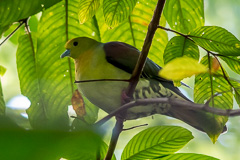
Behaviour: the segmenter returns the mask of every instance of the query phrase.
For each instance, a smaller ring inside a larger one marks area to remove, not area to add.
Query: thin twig
[[[7,37],[0,43],[0,47],[4,42],[5,44],[5,40],[6,41],[19,29],[25,22],[25,20],[20,21],[20,23]]]
[[[120,82],[118,81],[123,82],[128,82],[131,80],[127,79],[96,79],[94,80],[86,80],[76,81],[75,79],[75,83],[80,83],[93,82],[106,81],[115,81]]]
[[[143,125],[139,125],[128,128],[124,129],[122,129],[122,131],[126,131],[140,127],[147,126],[149,124],[141,124]]]
[[[158,28],[163,29],[163,30],[172,32],[182,36],[189,39],[189,36],[175,30],[169,29],[171,28],[166,28],[162,26],[158,25]]]

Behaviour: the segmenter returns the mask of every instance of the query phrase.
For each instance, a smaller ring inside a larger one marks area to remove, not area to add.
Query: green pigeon
[[[102,43],[90,38],[84,37],[79,37],[68,41],[65,46],[66,50],[61,56],[61,58],[68,56],[74,59],[75,67],[75,81],[88,81],[90,82],[77,83],[78,89],[89,101],[108,113],[110,113],[121,106],[123,89],[124,91],[130,83],[126,81],[113,81],[116,80],[126,80],[130,78],[138,59],[140,52],[138,49],[128,44],[121,42],[114,42]],[[225,122],[220,118],[216,118],[211,114],[202,111],[188,110],[175,106],[171,106],[168,104],[153,104],[149,105],[137,106],[127,110],[125,120],[130,120],[148,116],[155,114],[161,114],[173,117],[183,121],[188,124],[197,129],[207,133],[213,141],[216,141],[219,135],[226,130]],[[133,95],[133,99],[142,99],[164,97],[168,97],[175,98],[192,103],[189,99],[182,94],[178,88],[174,86],[173,82],[160,77],[158,73],[162,68],[151,60],[147,58],[142,74]],[[102,79],[115,79],[113,80],[91,81],[92,80],[100,80]]]

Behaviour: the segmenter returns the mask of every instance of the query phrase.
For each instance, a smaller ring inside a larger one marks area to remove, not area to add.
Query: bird
[[[92,103],[108,113],[112,112],[122,105],[122,92],[128,87],[130,78],[141,52],[136,48],[123,42],[114,41],[112,42],[102,43],[91,38],[85,37],[78,37],[68,41],[65,45],[66,51],[60,56],[61,58],[70,57],[74,60],[75,68],[75,80],[79,82],[86,81],[83,83],[77,83],[78,90]],[[226,131],[226,127],[223,122],[219,119],[214,118],[211,114],[201,111],[185,109],[177,106],[170,106],[170,104],[152,104],[133,107],[127,110],[125,116],[125,120],[132,120],[156,114],[160,114],[176,118],[203,132],[207,133],[212,141],[216,141],[217,138],[221,133]],[[174,83],[170,80],[165,79],[159,76],[159,72],[162,68],[150,59],[147,58],[138,83],[132,97],[134,100],[152,98],[161,98],[165,97],[170,98],[174,98],[192,103],[178,88],[174,86]]]

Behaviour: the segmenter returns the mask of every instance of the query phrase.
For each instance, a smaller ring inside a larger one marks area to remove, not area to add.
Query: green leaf
[[[65,51],[64,46],[68,39],[74,38],[80,36],[85,36],[93,38],[99,40],[98,31],[97,27],[95,27],[94,19],[83,24],[84,25],[80,25],[77,17],[78,9],[76,5],[74,5],[78,3],[78,0],[73,0],[68,3],[67,12],[66,7],[65,0],[44,11],[38,25],[38,33],[36,59],[36,69],[39,80],[39,83],[43,106],[30,107],[27,112],[30,118],[31,124],[35,124],[34,127],[38,129],[38,126],[45,126],[42,123],[43,119],[48,122],[48,125],[62,129],[67,129],[69,124],[68,112],[68,107],[71,103],[70,102],[74,88],[76,88],[75,84],[73,84],[74,80],[74,67],[73,62],[69,59],[60,59],[60,55]],[[66,21],[66,12],[71,15]]]
[[[149,128],[143,131],[142,131],[133,137],[126,146],[123,151],[121,159],[152,159],[171,154],[179,150],[180,149],[193,138],[193,137],[190,131],[181,127],[175,126],[157,126],[155,127]]]
[[[225,29],[220,27],[214,26],[202,26],[204,27],[200,27],[191,32],[190,31],[189,37],[191,37],[197,44],[206,49],[210,51],[213,51],[218,52],[224,55],[233,56],[239,56],[240,48],[240,41],[232,34]]]
[[[231,85],[232,84],[234,91],[233,93],[236,101],[240,108],[240,82],[234,80],[230,80]]]
[[[219,70],[211,74],[209,73],[200,74],[195,77],[194,98],[194,102],[197,103],[204,104],[208,101],[210,101],[209,105],[215,108],[228,109],[232,109],[233,105],[233,98],[232,89],[230,85],[228,83],[223,77],[221,70]],[[228,119],[228,117],[215,115],[209,113],[209,119],[206,119],[205,123],[204,127],[206,127],[204,129],[209,136],[212,140],[214,143],[217,139],[217,138],[222,131],[224,126]],[[201,61],[202,64],[211,68],[213,59],[210,57],[204,56]],[[210,126],[209,120],[210,121],[212,122]]]
[[[37,13],[41,11],[45,8],[46,9],[58,2],[61,0],[50,0],[52,1],[46,0],[33,0],[35,1],[23,0],[20,1],[16,0],[10,0],[6,1],[2,0],[0,2],[0,38],[2,34],[2,33],[9,28],[9,27],[13,22],[17,22],[22,19],[28,18],[28,17]]]
[[[5,73],[6,72],[6,68],[0,65],[0,76],[3,76]]]
[[[235,72],[239,74],[240,74],[240,56],[236,57],[237,56],[229,56],[223,57],[221,56],[220,58],[227,63],[228,66]]]
[[[31,123],[31,125],[35,128],[45,128],[47,125],[47,120],[46,122],[47,116],[46,109],[47,105],[44,102],[40,88],[41,88],[41,86],[39,82],[40,80],[38,76],[38,73],[36,69],[35,51],[34,50],[36,46],[36,37],[32,35],[32,40],[31,42],[30,37],[31,35],[24,35],[19,37],[19,43],[16,55],[17,63],[18,77],[19,77],[21,93],[25,96],[27,96],[31,102],[30,111],[32,107],[33,108],[37,108],[39,109],[35,111],[38,113],[33,116],[32,117],[30,113],[29,115],[29,119]],[[32,120],[37,118],[40,122],[34,121]]]
[[[98,135],[91,131],[66,132],[62,131],[30,130],[25,130],[19,127],[13,122],[8,119],[0,117],[1,122],[5,123],[0,125],[0,147],[1,153],[0,158],[5,160],[9,159],[40,160],[55,160],[63,158],[68,159],[80,159],[82,160],[97,159],[100,150],[101,159],[103,159],[102,155],[106,149],[106,145],[104,145],[101,139]]]
[[[79,11],[78,15],[80,23],[82,24],[93,17],[98,9],[100,5],[100,0],[80,0],[79,5]]]
[[[178,154],[174,154],[158,159],[159,160],[201,160],[199,159],[204,160],[219,160],[219,159],[205,155],[201,154],[189,153],[176,153]]]
[[[3,95],[2,89],[1,78],[0,79],[0,116],[5,115],[5,111],[6,107]]]
[[[194,29],[196,28],[204,25],[204,1],[202,0],[190,0],[192,1],[186,0],[168,0],[170,1],[166,1],[166,3],[164,7],[164,11],[163,12],[166,19],[171,28],[180,32],[184,33],[188,33]]]
[[[105,19],[105,23],[106,22],[108,26],[113,27],[117,26],[118,24],[122,22],[126,19],[127,19],[129,15],[130,15],[136,4],[137,0],[130,0],[132,1],[126,0],[103,0],[103,11]]]
[[[175,36],[169,41],[164,51],[164,55],[163,56],[164,60],[164,64],[166,64],[172,60],[178,57],[182,57],[185,56],[198,60],[199,58],[199,50],[197,46],[190,40],[184,37],[180,36]]]
[[[207,68],[203,65],[199,63],[198,62],[197,60],[184,56],[185,57],[180,57],[173,60],[168,63],[164,66],[162,70],[160,70],[159,75],[164,78],[172,80],[182,80],[183,78],[190,77],[193,75],[202,73],[207,72]]]
[[[152,18],[153,12],[156,6],[157,2],[158,1],[150,0],[152,1],[146,0],[140,0],[136,5],[132,13],[128,19],[128,21],[125,21],[115,28],[109,29],[106,24],[102,23],[105,21],[102,18],[101,12],[97,12],[97,17],[99,25],[101,32],[102,42],[117,41],[119,41],[124,42],[133,46],[134,46],[140,50],[143,45],[146,34],[148,30],[148,25],[150,22]],[[157,30],[155,34],[151,48],[150,47],[149,58],[151,59],[155,62],[161,66],[163,65],[163,60],[162,58],[164,49],[168,41],[167,33],[165,31],[161,30]],[[164,26],[165,20],[162,16],[160,23],[163,23]]]

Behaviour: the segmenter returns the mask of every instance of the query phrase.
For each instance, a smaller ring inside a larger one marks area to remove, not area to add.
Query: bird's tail
[[[227,131],[227,127],[225,125],[226,122],[223,116],[213,115],[213,114],[202,111],[196,110],[183,109],[182,107],[172,106],[168,112],[164,115],[170,116],[174,118],[176,118],[184,122],[201,131],[206,132],[213,142],[215,142],[220,134],[226,131]]]

